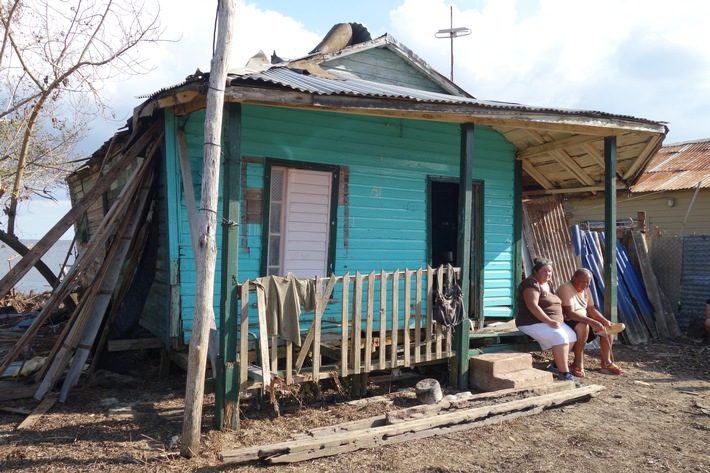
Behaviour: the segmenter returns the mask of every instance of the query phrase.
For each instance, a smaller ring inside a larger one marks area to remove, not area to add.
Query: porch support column
[[[237,363],[238,307],[238,254],[240,211],[241,156],[240,152],[241,136],[241,104],[229,103],[225,123],[226,129],[223,135],[225,139],[223,167],[223,219],[221,244],[220,331],[220,343],[215,384],[215,424],[218,429],[228,428],[235,430],[239,429],[238,403],[239,399],[239,367]]]
[[[461,127],[459,186],[457,253],[456,265],[461,268],[461,276],[463,296],[463,301],[470,301],[471,249],[472,225],[472,213],[473,191],[472,186],[474,139],[474,123],[463,123]],[[469,320],[467,307],[466,316],[463,322],[455,328],[455,335],[454,344],[456,352],[456,376],[451,378],[455,381],[455,388],[460,389],[468,388],[469,352]]]
[[[613,322],[617,323],[617,271],[616,248],[616,181],[617,151],[616,136],[609,136],[604,138],[605,184],[605,240],[604,273],[605,292],[604,297],[604,315]]]
[[[522,173],[523,169],[522,160],[516,159],[514,163],[514,198],[513,231],[514,242],[513,249],[513,267],[512,271],[513,277],[513,288],[517,288],[517,286],[522,280],[522,221],[523,217],[522,200]],[[513,314],[517,314],[517,297],[513,297]],[[481,316],[481,322],[483,322],[483,316]]]

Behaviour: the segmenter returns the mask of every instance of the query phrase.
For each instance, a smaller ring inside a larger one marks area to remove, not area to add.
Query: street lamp
[[[443,38],[450,38],[450,59],[451,67],[450,78],[453,83],[454,76],[454,63],[453,40],[457,37],[470,35],[472,31],[466,27],[461,27],[453,28],[453,5],[450,8],[450,29],[443,29],[439,30],[435,33],[435,37],[440,39]]]

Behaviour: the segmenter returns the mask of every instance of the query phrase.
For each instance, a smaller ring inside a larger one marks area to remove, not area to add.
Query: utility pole
[[[213,312],[214,286],[214,275],[216,263],[216,244],[218,191],[220,168],[222,117],[227,74],[232,46],[235,12],[235,0],[218,0],[218,26],[216,44],[211,63],[206,105],[204,133],[204,151],[202,188],[197,245],[197,252],[195,256],[196,274],[196,289],[193,328],[189,346],[189,352],[181,453],[185,457],[191,458],[199,453],[205,375],[211,316]]]
[[[471,34],[471,30],[466,27],[461,27],[453,28],[453,6],[450,6],[450,28],[438,30],[435,34],[435,37],[440,39],[445,38],[450,38],[450,63],[451,67],[450,72],[450,79],[453,83],[454,77],[454,56],[453,41],[455,37],[466,36]]]

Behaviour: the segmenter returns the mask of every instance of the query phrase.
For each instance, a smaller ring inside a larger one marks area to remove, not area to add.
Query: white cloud
[[[299,57],[311,50],[335,23],[346,21],[382,26],[384,30],[370,31],[374,37],[388,32],[445,76],[449,76],[450,40],[434,38],[435,31],[450,27],[450,8],[453,4],[453,27],[467,26],[473,34],[454,40],[455,82],[478,98],[560,108],[587,109],[670,122],[669,142],[709,138],[710,132],[706,124],[710,107],[710,30],[706,24],[710,14],[710,2],[695,0],[669,2],[665,0],[598,0],[591,2],[560,0],[361,0],[342,7],[350,18],[343,18],[338,5],[317,0],[295,4],[282,0],[237,0],[237,23],[232,67],[240,67],[260,49],[269,56],[274,50],[282,57]],[[180,40],[143,47],[153,69],[149,74],[106,85],[105,91],[120,120],[109,124],[95,123],[96,129],[84,149],[93,151],[121,126],[141,100],[134,98],[180,83],[197,68],[209,70],[216,1],[199,4],[186,0],[161,1],[161,18],[167,40]],[[281,8],[290,15],[277,12]]]

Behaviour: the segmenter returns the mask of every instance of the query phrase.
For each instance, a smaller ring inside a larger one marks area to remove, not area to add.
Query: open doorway
[[[442,178],[432,178],[429,182],[430,186],[429,193],[430,198],[429,207],[430,262],[433,268],[450,263],[455,266],[458,259],[458,232],[459,219],[458,202],[459,184],[458,179]],[[482,298],[480,281],[481,277],[482,261],[483,215],[481,199],[482,183],[474,180],[473,187],[471,247],[470,286],[468,312],[470,317],[480,317],[482,313]]]

